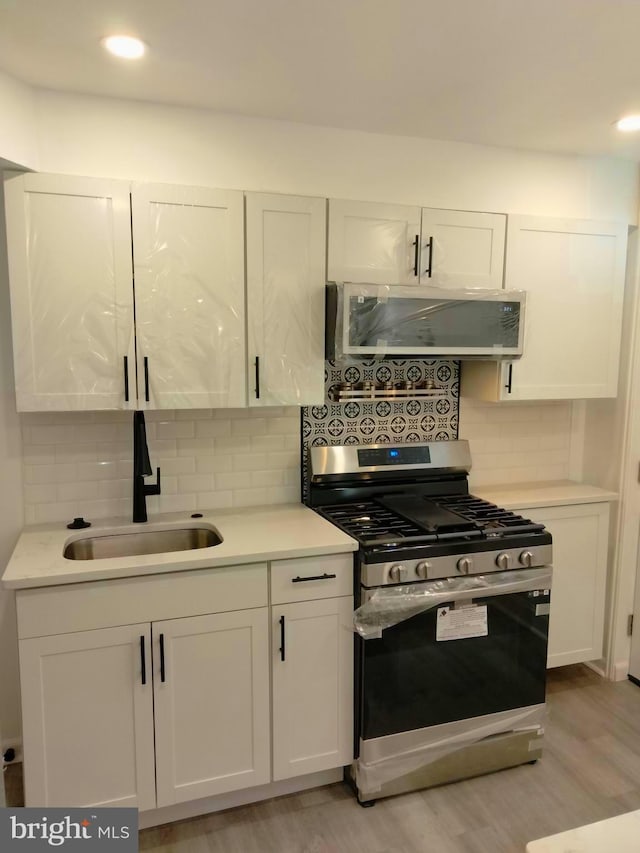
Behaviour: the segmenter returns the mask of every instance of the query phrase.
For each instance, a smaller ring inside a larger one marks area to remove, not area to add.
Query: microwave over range
[[[327,358],[332,360],[353,356],[376,357],[434,357],[499,359],[520,357],[523,352],[525,293],[521,291],[475,289],[457,290],[428,287],[335,283],[328,283],[326,297],[326,340]]]

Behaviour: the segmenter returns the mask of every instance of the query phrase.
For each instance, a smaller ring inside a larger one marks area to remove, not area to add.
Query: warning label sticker
[[[436,641],[442,641],[488,636],[487,605],[474,605],[456,609],[448,607],[438,608],[436,628]]]

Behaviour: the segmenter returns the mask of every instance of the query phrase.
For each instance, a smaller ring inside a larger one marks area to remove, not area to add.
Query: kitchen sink
[[[66,544],[63,553],[64,558],[74,560],[88,560],[164,553],[206,548],[215,546],[223,542],[222,538],[214,529],[206,527],[187,527],[106,534],[81,538]]]

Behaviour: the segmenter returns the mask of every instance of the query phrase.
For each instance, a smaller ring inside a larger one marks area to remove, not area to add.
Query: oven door
[[[380,638],[359,640],[359,738],[370,739],[544,703],[550,592],[550,568],[529,572],[531,579],[521,591],[513,592],[511,583],[503,594],[498,587],[459,591],[448,601],[439,600],[437,605],[384,629]]]

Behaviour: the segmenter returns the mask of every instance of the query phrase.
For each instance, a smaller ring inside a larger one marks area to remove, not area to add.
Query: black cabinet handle
[[[144,373],[145,395],[145,399],[148,403],[150,399],[149,392],[149,380],[148,361],[148,357],[145,356],[143,362],[144,360]]]
[[[433,236],[431,236],[427,244],[428,248],[428,266],[424,273],[430,278],[432,277],[432,268],[433,246]]]
[[[418,277],[419,273],[419,252],[420,244],[419,235],[416,235],[413,245],[415,249],[414,256],[414,276]]]
[[[511,362],[508,367],[508,378],[505,387],[509,395],[512,391],[512,374],[513,366]]]
[[[128,357],[124,355],[124,396],[125,402],[129,402],[129,387],[128,364]]]
[[[140,644],[141,666],[141,681],[142,685],[146,685],[146,664],[145,643],[145,639],[144,635],[140,635]]]
[[[160,666],[161,682],[164,683],[166,679],[165,664],[164,636],[163,632],[159,637],[160,655]]]
[[[285,661],[285,616],[283,615],[279,617],[280,629],[280,640],[281,644],[279,649],[281,661]]]
[[[255,391],[256,399],[260,399],[260,369],[259,360],[260,362],[259,356],[256,356],[255,363]]]
[[[303,577],[297,576],[291,580],[292,583],[297,583],[311,581],[330,579],[336,578],[336,574],[331,574],[326,573],[316,576],[311,576]]]

